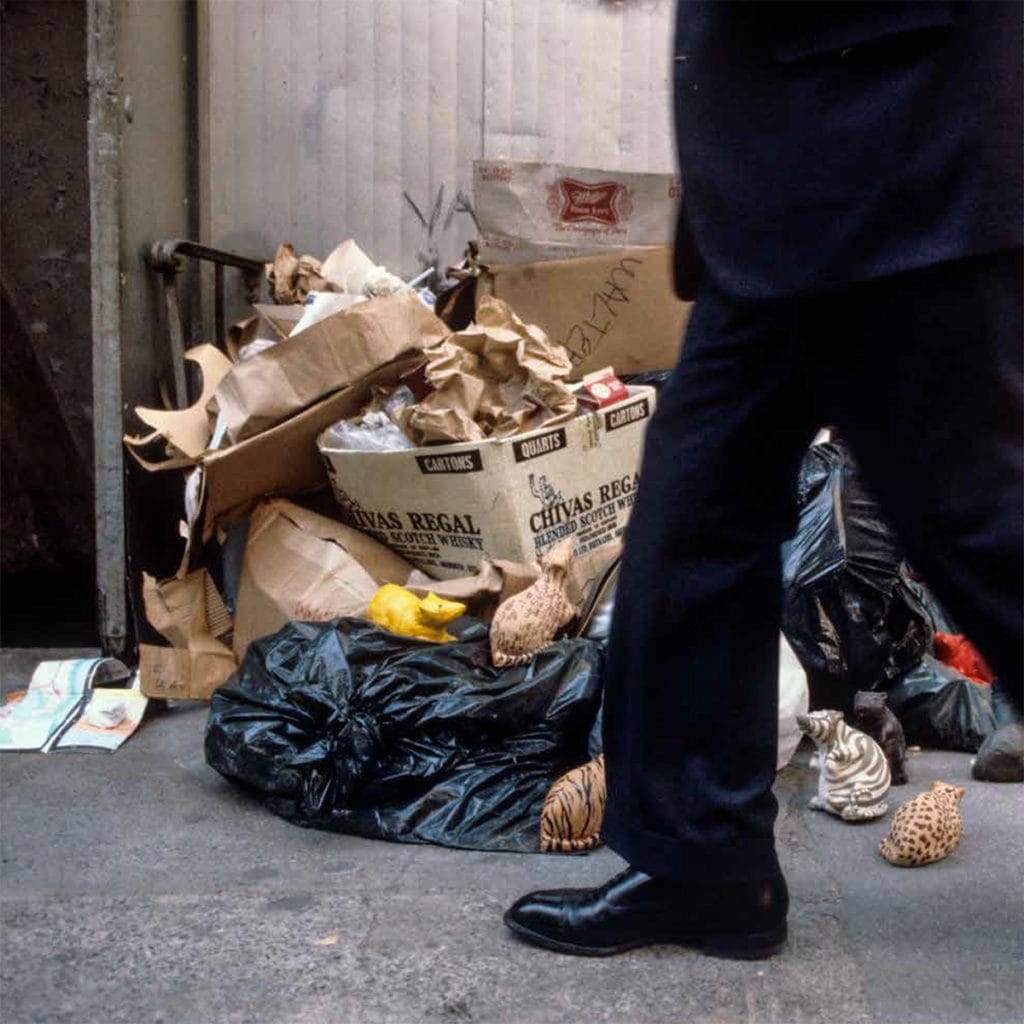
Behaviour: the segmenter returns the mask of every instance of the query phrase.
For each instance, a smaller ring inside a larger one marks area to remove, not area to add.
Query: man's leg
[[[609,792],[603,834],[608,844],[634,867],[658,877],[686,882],[730,882],[777,876],[773,833],[776,805],[771,789],[776,765],[781,575],[779,545],[795,524],[795,484],[801,459],[817,425],[812,404],[795,369],[793,302],[738,302],[705,285],[697,300],[680,364],[663,391],[648,433],[637,502],[628,530],[612,628],[605,700],[604,733]]]
[[[778,655],[780,620],[780,540],[794,527],[794,492],[801,457],[817,423],[811,402],[795,371],[794,303],[738,303],[705,284],[697,300],[680,364],[664,389],[648,432],[637,501],[628,530],[612,628],[604,723],[609,793],[603,835],[631,867],[596,889],[540,891],[520,898],[504,916],[509,928],[533,943],[575,954],[605,955],[657,941],[692,945],[717,955],[758,958],[772,955],[785,943],[788,894],[775,857],[773,827],[776,807],[771,788],[776,760]]]
[[[1024,409],[1022,355],[1022,259],[1019,251],[945,263],[802,303],[804,361],[829,413],[848,438],[888,520],[894,525],[912,562],[988,660],[1019,710],[1022,699],[1024,640]]]

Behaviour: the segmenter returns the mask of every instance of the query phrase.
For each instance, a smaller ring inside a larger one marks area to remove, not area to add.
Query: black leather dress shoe
[[[788,890],[782,875],[763,881],[708,885],[686,884],[655,878],[630,867],[599,888],[538,891],[522,897],[505,913],[504,922],[518,937],[557,952],[594,956],[610,955],[649,944],[667,943],[696,947],[711,955],[755,960],[773,955],[784,946],[787,933]]]

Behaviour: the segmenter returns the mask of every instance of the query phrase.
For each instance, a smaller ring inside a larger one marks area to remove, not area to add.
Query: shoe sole
[[[786,946],[788,928],[784,925],[770,932],[734,936],[700,937],[680,937],[652,940],[638,940],[607,947],[593,947],[564,942],[541,934],[525,927],[506,916],[503,922],[515,935],[532,944],[557,952],[569,955],[596,957],[610,956],[652,945],[675,945],[696,949],[706,955],[725,959],[754,960],[765,959],[777,954]]]

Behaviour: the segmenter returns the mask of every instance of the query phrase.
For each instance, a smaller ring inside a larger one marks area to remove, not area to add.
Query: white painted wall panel
[[[674,4],[666,0],[201,0],[201,209],[204,241],[244,251],[270,255],[283,239],[322,257],[343,237],[354,236],[373,257],[410,277],[434,258],[454,260],[474,232],[470,216],[455,210],[457,194],[471,195],[472,161],[479,157],[525,159],[639,171],[671,171],[674,164],[670,111],[670,42]]]

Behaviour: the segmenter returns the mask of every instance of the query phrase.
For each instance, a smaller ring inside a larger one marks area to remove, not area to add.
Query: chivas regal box
[[[644,437],[656,401],[654,388],[631,387],[629,396],[613,406],[581,414],[562,424],[508,438],[381,452],[343,450],[331,447],[324,432],[317,443],[346,522],[371,535],[433,577],[450,579],[473,573],[484,557],[531,563],[564,537],[573,536],[576,554],[586,554],[622,538],[635,497]]]

